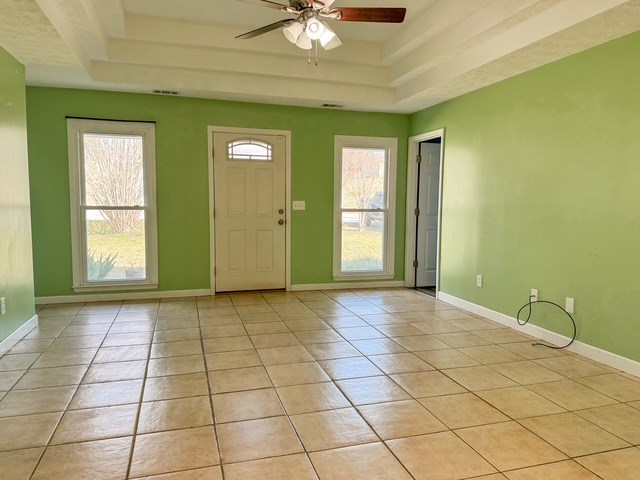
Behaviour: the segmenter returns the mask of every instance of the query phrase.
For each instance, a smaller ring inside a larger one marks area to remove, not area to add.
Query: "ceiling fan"
[[[325,50],[329,50],[340,47],[343,43],[325,19],[352,22],[366,22],[403,23],[406,13],[406,8],[364,7],[332,7],[335,0],[289,0],[289,5],[284,5],[271,0],[240,0],[245,2],[255,4],[282,11],[296,16],[296,18],[281,20],[235,37],[241,39],[250,39],[277,29],[281,27],[286,38],[302,49],[309,50],[313,47],[313,42],[320,43]]]

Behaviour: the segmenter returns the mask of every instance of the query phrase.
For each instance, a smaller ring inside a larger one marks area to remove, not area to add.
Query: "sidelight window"
[[[397,142],[396,138],[357,137],[335,136],[335,192],[334,265],[333,274],[335,279],[359,279],[392,278],[394,274],[395,174]]]

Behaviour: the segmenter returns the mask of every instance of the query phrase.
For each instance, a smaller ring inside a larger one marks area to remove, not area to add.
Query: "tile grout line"
[[[384,447],[396,460],[401,467],[406,471],[410,478],[415,479],[415,478],[409,470],[380,436],[367,419],[362,414],[355,404],[335,380],[331,379],[332,384],[338,389],[356,413],[368,427],[378,440]],[[340,448],[347,448],[353,446],[372,444],[378,442],[366,442],[368,443],[353,445],[349,445],[345,447],[337,447]],[[399,384],[398,386],[403,391],[404,391],[412,398],[414,397],[407,392]],[[393,381],[386,373],[382,372],[384,377],[392,381]],[[357,349],[349,340],[345,339],[352,347]],[[363,353],[363,357],[370,361],[368,357]],[[354,313],[359,318],[364,321],[360,316]],[[369,377],[361,377],[365,379]],[[332,448],[327,450],[333,450]],[[396,382],[393,383],[397,385]]]
[[[200,318],[200,309],[196,301],[196,308],[198,319],[199,338],[201,347],[205,373],[207,384],[209,405],[211,413],[212,429],[213,427],[216,443],[216,447],[221,475],[222,480],[226,477],[222,463],[223,462],[221,449],[221,445],[216,422],[214,405],[213,404],[213,395],[205,350],[204,339],[202,335],[202,326]]]
[[[299,443],[302,448],[302,452],[305,456],[309,464],[313,470],[317,478],[320,478],[315,466],[311,460],[302,440],[294,426],[278,392],[269,374],[265,364],[260,356],[253,340],[249,334],[247,333],[249,339],[254,348],[253,349],[256,353],[267,376],[275,393],[284,414],[268,417],[262,417],[256,420],[264,418],[277,418],[283,416],[287,418],[288,424],[295,435]],[[296,454],[283,454],[248,461],[255,461],[283,457]],[[282,321],[291,334],[296,335],[275,310],[274,311],[275,315]],[[246,325],[243,321],[241,315],[239,314],[240,320],[246,332]],[[271,305],[265,297],[261,294],[262,297],[271,308]],[[235,422],[227,422],[225,424],[242,422],[248,420],[240,420]],[[246,463],[247,461],[241,461],[239,462],[231,462],[230,464]],[[250,389],[249,391],[261,390],[260,388],[256,389]],[[221,460],[222,471],[225,470]],[[228,392],[232,394],[236,392]],[[272,347],[264,347],[267,348],[274,348]],[[312,354],[308,352],[310,356]]]
[[[278,391],[273,382],[273,380],[269,374],[268,370],[263,362],[263,366],[278,400],[283,411],[287,419],[288,424],[295,435],[302,449],[306,459],[318,479],[320,478],[320,475],[312,461],[303,441],[299,433],[295,427]],[[288,324],[281,319],[292,335],[299,341],[298,338]],[[312,354],[301,344],[312,358],[314,358]],[[277,318],[281,318],[279,314],[276,311]],[[251,343],[255,346],[252,339],[250,337]],[[261,359],[258,353],[258,356],[262,363],[262,357]]]
[[[43,351],[39,352],[21,352],[12,354],[10,350],[1,355],[0,354],[0,359],[8,355],[21,354],[38,354],[38,356],[16,381],[7,391],[6,393],[11,392],[17,384],[33,367],[40,359],[53,343],[56,339],[60,337],[63,330],[67,328],[74,320],[77,314],[73,316],[67,315],[48,317],[43,317],[42,320],[46,322],[46,319],[50,319],[69,318],[69,320],[58,334],[52,338],[46,338],[46,340],[52,339],[51,341]],[[21,341],[25,340],[38,341],[25,338],[29,335],[34,332],[35,329],[40,327],[40,320],[25,336]],[[81,310],[85,304],[82,304],[79,310]],[[20,371],[20,369],[10,371]]]
[[[521,424],[518,420],[511,417],[501,410],[496,409],[504,415],[510,420],[502,422],[494,422],[497,423],[502,423],[513,422],[519,425],[527,431],[535,436],[540,440],[555,450],[559,452],[567,457],[567,459],[556,462],[549,462],[533,465],[535,466],[556,463],[574,459],[579,457],[572,457],[559,449],[552,444],[548,442],[537,434],[528,429],[526,426]],[[503,473],[503,471],[501,470],[488,459],[486,458],[471,445],[469,444],[462,438],[458,435],[457,430],[463,430],[466,428],[474,428],[473,426],[471,427],[466,427],[458,429],[453,429],[449,428],[449,431],[452,433],[470,448],[490,465],[498,471],[498,472]],[[478,396],[476,392],[468,389],[449,376],[444,372],[442,372],[440,368],[435,370],[445,375],[450,379],[472,394],[477,398],[490,405],[494,408],[490,403],[485,401],[485,400]],[[509,379],[515,382],[518,386],[523,387],[530,391],[527,387],[527,385],[522,384],[512,379]],[[495,370],[489,365],[480,362],[482,366],[487,367],[493,371],[500,373]],[[456,347],[450,346],[450,348],[457,350],[455,351],[460,351],[460,348],[466,348],[464,347]],[[491,341],[492,343],[489,345],[494,345],[501,346],[501,344]],[[613,451],[625,449],[630,447],[622,447],[624,448],[608,450]],[[413,400],[418,400],[412,394]],[[574,411],[567,411],[566,413],[574,413]],[[475,427],[487,425],[489,424],[483,424]],[[425,406],[423,405],[425,409],[430,410]],[[506,342],[509,343],[518,343],[516,342]],[[574,380],[572,379],[567,377],[568,380]],[[487,389],[490,390],[497,390],[495,389]],[[508,362],[501,362],[504,363],[510,363]],[[542,383],[548,383],[546,382],[539,382]],[[605,453],[603,452],[596,452],[599,453]],[[517,468],[512,470],[518,470]],[[463,351],[459,353],[464,353]],[[526,361],[531,361],[530,359]],[[524,468],[529,468],[528,466]],[[468,332],[472,333],[473,331]],[[618,438],[620,437],[615,436]],[[447,369],[442,369],[445,370]],[[505,377],[508,378],[510,377]],[[564,381],[566,380],[561,380]],[[532,392],[535,393],[537,392]],[[547,397],[542,397],[545,398]],[[551,402],[554,403],[556,402]],[[405,438],[407,437],[402,437]],[[625,439],[620,439],[623,440]]]
[[[62,421],[68,412],[68,408],[76,394],[84,379],[85,379],[94,360],[97,355],[100,348],[104,342],[108,334],[108,330],[102,340],[86,369],[69,400],[66,404],[65,408],[52,433],[48,440],[43,452],[33,470],[29,478],[32,479],[41,463],[48,449],[54,447],[51,442],[59,428]],[[74,319],[79,315],[81,310],[86,306],[85,302],[76,315],[74,315]],[[109,331],[115,321],[115,316],[114,321],[110,322]],[[45,350],[45,353],[53,343],[53,341]],[[60,338],[60,334],[53,340]],[[118,312],[122,306],[122,303],[118,309]],[[74,320],[72,319],[67,326]]]
[[[151,351],[154,343],[153,341],[157,326],[159,313],[161,302],[158,302],[158,309],[155,316],[153,332],[148,346],[146,362],[144,371],[139,399],[137,403],[138,407],[136,413],[132,435],[132,439],[130,449],[125,476],[124,479],[129,479],[130,477],[133,458],[135,451],[136,440],[138,435],[139,422],[144,399],[145,389],[151,354]]]
[[[200,318],[198,315],[198,319],[200,331],[199,339],[200,339],[201,346],[203,350],[202,354],[204,358],[205,366],[205,372],[207,376],[207,377],[209,392],[211,407],[212,416],[212,420],[214,424],[214,430],[215,428],[215,412],[213,408],[212,399],[213,394],[211,388],[211,386],[209,380],[209,372],[207,368],[206,359],[206,357],[204,351],[204,338],[202,334],[201,328],[202,326],[200,322]],[[142,402],[142,396],[144,393],[144,382],[146,382],[147,375],[147,371],[149,366],[150,360],[150,351],[148,351],[146,362],[147,362],[143,382],[143,387],[142,387],[140,400],[138,402],[138,410],[136,420],[136,432],[134,432],[134,440],[135,442],[135,437],[137,434],[137,426],[141,410]],[[499,409],[496,410],[500,411],[507,418],[520,426],[534,435],[538,438],[545,443],[550,445],[555,449],[559,451],[560,450],[550,444],[533,432],[532,432],[526,427],[520,423],[520,420],[513,419],[511,416],[506,414]],[[93,358],[93,360],[92,360],[87,368],[87,370],[83,376],[83,379],[81,379],[79,384],[77,385],[76,386],[76,394],[78,389],[82,384],[82,381],[86,376],[90,367],[94,365],[94,361],[97,354],[103,346],[103,344],[105,340],[108,335],[108,332],[103,339],[100,346],[96,349],[96,353]],[[630,447],[620,447],[622,448],[618,448],[604,451],[600,451],[593,454],[587,454],[574,457],[567,456],[572,460],[575,458],[583,457],[592,455],[600,453],[622,450],[629,448]],[[68,406],[69,402],[68,402],[67,406],[63,412],[62,411],[63,414],[58,422],[53,434],[52,434],[48,444],[58,428],[60,423],[64,417],[68,410]],[[477,391],[471,391],[465,388],[465,391],[467,391],[472,394],[477,398],[478,398],[482,401],[491,405],[491,404],[486,401],[478,396],[476,392]],[[455,380],[450,377],[449,377],[442,371],[448,369],[438,369],[434,367],[434,370],[439,372],[443,374],[453,381],[453,382],[457,383]],[[40,457],[40,459],[36,465],[34,472],[32,473],[32,477],[33,475],[37,469],[37,468],[41,461],[44,453],[48,447],[44,448],[43,453]],[[615,403],[613,404],[618,405],[625,405],[630,402],[622,402],[612,398],[612,399]],[[526,387],[528,386],[523,384],[519,382],[515,381],[515,383],[519,386],[528,390],[528,391],[532,391]],[[297,335],[291,329],[288,324],[287,325],[285,321],[285,324],[291,333],[297,338]],[[50,346],[50,345],[42,352],[37,352],[35,353],[39,353],[38,359],[43,355]],[[488,364],[480,364],[483,366],[488,368],[493,371],[496,371]],[[129,462],[131,463],[133,452],[133,444],[132,442],[131,453],[129,458]],[[363,418],[364,422],[371,428],[373,432],[377,435],[377,433],[373,429],[369,423]],[[369,357],[370,357],[370,355],[362,354],[361,357],[365,358],[369,361],[371,361]],[[499,344],[492,340],[490,340],[490,345],[495,345],[499,346],[503,344]],[[383,371],[383,375],[393,381],[393,380],[390,375]],[[456,347],[448,346],[453,350],[459,351],[459,348],[465,348],[463,347]],[[357,407],[347,398],[347,399],[359,414],[359,411]],[[421,358],[416,355],[414,351],[409,350],[408,353],[413,354],[416,358]],[[252,343],[253,347],[254,345],[254,350],[257,351],[253,342],[250,335],[249,336],[247,332],[247,335]],[[491,465],[491,463],[476,451],[477,454]],[[564,413],[571,413],[576,414],[574,413],[578,410],[568,410],[568,411]],[[324,317],[317,315],[318,319],[319,318],[326,323],[326,321]],[[382,332],[385,336],[385,338],[391,339],[393,342],[393,338]],[[113,326],[115,322],[115,321],[116,320],[112,321],[110,327],[108,331],[109,332]],[[547,462],[549,463],[544,463],[538,465],[543,465],[557,463],[559,462]],[[26,372],[25,373],[31,370],[35,362],[26,370]],[[367,321],[363,319],[359,316],[355,314],[354,315],[356,316],[366,323],[368,323]],[[152,340],[150,344],[149,343],[149,348],[152,348],[153,344],[153,337]],[[377,330],[378,330],[375,325],[370,324],[368,325]],[[307,349],[307,345],[303,344],[300,341],[300,343],[303,347],[303,348]],[[336,381],[332,379],[331,378],[331,383],[332,383],[337,386]],[[417,398],[410,394],[409,394],[411,398],[415,401]],[[241,318],[241,322],[245,329],[245,334],[246,332],[246,325],[243,323]],[[544,398],[552,403],[556,404],[555,403],[554,401],[546,399],[547,398],[543,396],[542,398]],[[291,423],[290,419],[290,415],[287,414],[285,408],[285,413],[289,419],[290,423]],[[352,345],[350,341],[345,339],[345,342],[349,344],[350,345]],[[314,359],[314,363],[318,363],[318,359],[317,361],[313,355],[312,356]],[[422,407],[426,409],[425,410],[429,411],[429,410],[426,406],[422,405]],[[332,330],[336,331],[335,327],[334,327],[330,325]],[[576,380],[572,378],[568,378],[568,380],[574,381]],[[272,387],[275,389],[274,385],[273,387],[273,382],[270,378]],[[589,423],[595,425],[595,424],[594,424],[588,420],[584,419],[585,420]],[[612,435],[617,437],[617,435],[609,431]],[[470,329],[469,333],[473,333],[475,331],[471,330]],[[474,452],[475,450],[470,445],[469,446]],[[72,402],[72,400],[75,395],[75,393],[73,394],[71,400]],[[412,436],[408,436],[406,437],[400,437],[403,438],[409,438]],[[466,444],[463,439],[459,439],[464,443]],[[157,325],[157,314],[156,316],[156,327]],[[451,429],[448,430],[451,431],[455,434],[455,432]],[[400,463],[404,468],[404,463],[403,465],[401,461]],[[53,339],[60,337],[59,333],[58,336]],[[280,398],[280,402],[282,406],[282,401]],[[532,361],[531,359],[527,359],[525,360]],[[357,377],[360,378],[368,378],[366,377]],[[380,403],[388,403],[386,402],[377,402]],[[386,444],[383,440],[382,443],[386,445]],[[405,322],[403,323],[409,324],[409,322]],[[398,386],[403,390],[402,386]],[[220,446],[218,442],[218,450]],[[308,453],[304,452],[307,453],[307,458],[309,458]],[[117,363],[115,362],[107,362],[110,363]],[[543,383],[550,383],[548,382],[540,382]],[[608,396],[608,393],[603,395]],[[309,302],[313,301],[315,300],[309,300]],[[262,363],[263,369],[265,367]],[[222,460],[220,463],[222,467]],[[596,425],[596,427],[601,428],[603,427],[599,427]],[[462,430],[463,428],[459,429],[456,430]],[[306,302],[300,302],[304,304]],[[532,393],[536,394],[538,393],[534,392]],[[333,342],[327,342],[330,343],[335,343]],[[508,362],[502,362],[505,363],[510,363]],[[57,368],[55,367],[49,367],[52,368]],[[496,390],[494,389],[488,389],[491,390]],[[300,442],[299,435],[298,437],[298,438]],[[374,305],[376,305],[377,306],[378,305],[374,303]],[[430,365],[427,361],[426,363]],[[122,305],[119,307],[122,308]],[[578,414],[578,417],[583,418],[579,416]],[[502,423],[500,422],[495,422],[498,423]],[[389,314],[393,315],[393,313]],[[428,335],[426,332],[424,333]],[[611,373],[615,373],[617,372],[613,372]],[[169,376],[171,375],[167,375],[165,376]],[[633,443],[631,446],[633,447]],[[565,461],[567,460],[563,460],[561,461]],[[602,392],[598,392],[601,393],[602,395]],[[494,408],[496,407],[491,406]],[[607,431],[606,429],[603,430]],[[126,471],[129,472],[129,470]],[[276,314],[277,316],[277,311]],[[69,325],[68,323],[67,326]],[[223,338],[225,337],[220,337]],[[518,343],[520,342],[515,342]],[[402,372],[405,373],[407,372]],[[277,394],[277,389],[276,392]],[[467,427],[470,428],[472,427]],[[295,432],[295,427],[294,430]],[[297,435],[297,430],[296,433]],[[620,439],[623,440],[625,439]],[[220,451],[219,454],[220,456]],[[262,358],[261,361],[262,362]]]
[[[59,425],[69,404],[72,400],[73,397],[77,391],[77,386],[76,389],[73,394],[69,400],[66,407],[55,426],[53,431],[51,435],[47,441],[47,445],[38,448],[42,448],[42,451],[39,456],[37,461],[34,466],[33,469],[29,475],[29,479],[32,479],[45,454],[48,445]],[[29,368],[27,370],[28,372],[34,364],[38,361],[44,352],[48,349],[51,344],[49,344],[49,347],[48,345],[42,353],[41,351],[35,363],[34,361]],[[75,314],[67,325],[65,325],[65,328],[72,322],[75,317]],[[29,333],[36,329],[35,325],[34,327]],[[85,304],[84,304],[80,307],[80,311],[82,309]],[[59,335],[54,338],[54,341]],[[25,372],[26,375],[26,370]]]
[[[447,427],[448,431],[453,434],[473,451],[481,458],[485,461],[498,472],[501,472],[499,468],[496,467],[493,463],[488,460],[478,452],[470,445],[467,444],[463,439],[459,437],[453,429],[451,429],[445,424],[441,421],[445,427]],[[423,404],[410,393],[408,391],[407,393],[414,401],[418,401],[423,407],[427,411],[433,415],[439,420],[437,416],[430,412],[426,406],[422,405]],[[454,379],[453,379],[448,376],[446,377],[455,383],[468,392],[471,392],[467,388],[460,384]],[[395,453],[391,450],[385,442],[385,446],[395,455]],[[407,469],[397,456],[396,457],[401,464]],[[437,369],[436,369],[439,373],[444,374],[444,373]],[[389,377],[389,379],[393,381],[393,379]],[[403,386],[397,385],[401,388]],[[407,391],[404,388],[403,391]],[[402,438],[407,438],[406,436]],[[450,347],[453,348],[455,347]]]
[[[380,440],[407,472],[413,477],[404,464],[389,447],[385,441],[381,439],[375,430],[369,422],[362,415],[355,404],[347,397],[345,393],[335,381],[332,382],[336,385],[351,404],[358,414]],[[470,445],[461,438],[454,430],[449,428],[444,424],[443,424],[446,428],[477,454],[490,465],[498,472],[501,472],[499,468],[483,456]],[[417,401],[427,411],[433,415],[425,406],[420,403],[418,399],[408,392],[394,381],[388,374],[384,373],[385,377],[392,381],[397,385],[410,396],[412,400]],[[473,393],[465,387],[457,382],[456,380],[451,378],[447,376],[450,380],[457,384],[461,387],[468,392]],[[393,339],[382,332],[385,336],[385,338],[391,339],[393,342]],[[370,361],[367,355],[362,352],[365,358]],[[444,374],[444,373],[437,369],[434,370]],[[407,349],[409,353],[413,353],[413,351]],[[457,348],[450,346],[450,348],[454,348],[458,350]],[[360,318],[360,315],[355,314]],[[401,437],[404,438],[411,438],[409,437]],[[347,342],[351,343],[348,339]],[[392,403],[390,402],[384,402],[387,403]],[[367,378],[366,376],[362,378]],[[367,321],[363,319],[365,322]],[[375,328],[375,326],[372,327]],[[434,417],[437,418],[437,416]]]
[[[458,429],[454,429],[450,428],[445,424],[450,432],[455,435],[458,439],[466,445],[473,451],[481,458],[485,461],[498,472],[502,474],[502,470],[500,469],[478,451],[471,445],[458,435],[457,430],[462,430],[466,428],[474,428],[479,426],[490,425],[488,424],[484,424],[478,425],[474,427],[465,427]],[[494,422],[497,423],[506,423],[509,421],[515,421],[511,417],[501,410],[494,407],[483,399],[477,395],[476,391],[472,391],[447,374],[440,369],[436,368],[435,372],[436,371],[446,376],[450,380],[455,383],[462,388],[468,393],[472,394],[477,398],[490,405],[504,415],[510,420],[506,421],[500,422]],[[553,448],[560,451],[540,437],[539,438]],[[427,407],[423,405],[424,408],[437,418],[437,415],[433,414]],[[459,348],[450,346],[453,350],[459,351],[460,346]],[[420,401],[410,394],[412,398],[422,404]],[[482,364],[481,364],[481,366],[487,366]],[[521,387],[523,385],[517,384]],[[494,388],[489,390],[495,390]],[[475,368],[473,367],[467,367],[470,368]],[[426,398],[431,398],[429,397],[423,397]]]
[[[381,443],[398,462],[407,473],[411,479],[416,479],[407,468],[386,444],[373,427],[360,412],[357,407],[349,397],[345,393],[330,375],[330,383],[338,389],[349,404],[351,408],[368,427],[378,440],[378,442],[368,442],[360,444],[343,446],[343,447],[330,448],[317,451],[326,451],[363,445],[368,445],[376,443]],[[331,326],[331,329],[337,333],[350,345],[357,350],[357,348],[350,343],[352,342],[345,338]],[[312,356],[316,362],[320,367],[324,372],[324,370],[317,360]],[[328,410],[319,410],[322,411],[329,411],[342,410],[340,409],[332,409]],[[352,314],[364,321],[360,316],[352,312]],[[370,361],[367,356],[360,352],[364,358]],[[381,376],[388,377],[383,371]],[[349,358],[359,358],[357,357],[346,357]],[[350,407],[346,407],[343,409],[347,409]],[[315,411],[308,413],[316,413]],[[369,378],[367,377],[359,377],[362,378]],[[320,317],[323,321],[325,320]],[[294,426],[294,431],[296,431]]]

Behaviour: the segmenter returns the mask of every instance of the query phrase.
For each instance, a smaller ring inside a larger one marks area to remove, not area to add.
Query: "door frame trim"
[[[291,226],[290,222],[291,214],[291,131],[284,130],[263,129],[208,125],[208,158],[209,168],[208,172],[209,192],[209,213],[210,235],[210,285],[211,295],[216,295],[215,260],[215,223],[214,218],[215,198],[213,142],[213,136],[216,133],[258,135],[279,135],[285,137],[285,216],[286,220],[285,227],[285,291],[291,291]]]
[[[415,243],[417,239],[415,216],[411,214],[415,208],[415,203],[417,195],[417,164],[416,159],[419,152],[419,146],[421,142],[440,137],[442,139],[440,151],[440,167],[439,188],[438,197],[439,201],[438,208],[438,224],[436,270],[436,294],[439,290],[440,280],[440,266],[442,214],[443,180],[445,137],[445,128],[434,130],[413,136],[409,138],[408,152],[407,175],[406,221],[405,240],[405,268],[404,283],[405,287],[411,288],[415,287],[415,282],[413,262],[415,253]]]

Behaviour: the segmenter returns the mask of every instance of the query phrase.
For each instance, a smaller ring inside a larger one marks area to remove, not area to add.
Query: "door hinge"
[[[420,164],[422,160],[422,156],[421,155],[417,155],[416,160],[417,163]]]
[[[416,208],[414,212],[415,216],[419,216],[420,214],[420,209],[418,208]]]
[[[217,274],[217,267],[214,267],[214,276],[218,275]]]
[[[414,268],[418,268],[419,264],[418,260],[414,260],[413,262],[413,266]]]

